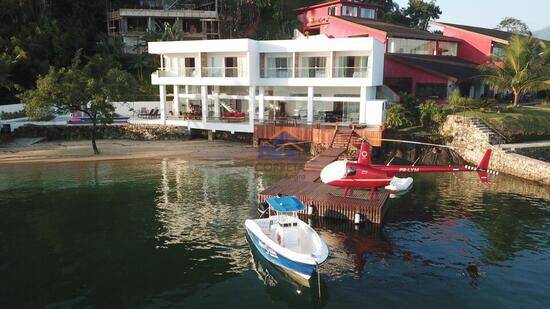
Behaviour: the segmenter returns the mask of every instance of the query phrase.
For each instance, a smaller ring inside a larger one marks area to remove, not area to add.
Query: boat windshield
[[[298,224],[298,219],[297,212],[276,212],[277,218],[277,222],[280,226],[285,227],[297,226]]]

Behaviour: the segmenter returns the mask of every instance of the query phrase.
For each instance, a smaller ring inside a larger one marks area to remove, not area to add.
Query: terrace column
[[[190,101],[189,97],[187,97],[183,100],[185,100],[186,110],[187,113],[191,112],[190,111]],[[185,92],[188,96],[189,94],[189,87],[187,84],[185,87]]]
[[[265,87],[261,86],[259,88],[259,121],[263,123],[264,119],[265,104],[264,95],[265,91]]]
[[[214,86],[214,94],[213,92],[214,98],[214,117],[219,120],[220,118],[220,97],[219,99],[220,87],[218,86]]]
[[[148,17],[147,22],[147,29],[150,31],[156,30],[154,28],[154,21],[153,17]]]
[[[359,123],[362,124],[366,124],[367,120],[367,107],[368,101],[375,100],[376,98],[376,87],[361,86],[360,88],[359,117]]]
[[[166,124],[166,113],[167,109],[166,92],[166,85],[160,85],[159,87],[160,105],[159,109],[161,122],[162,124]]]
[[[202,122],[205,123],[206,123],[208,114],[208,98],[207,87],[206,85],[202,85],[201,88],[201,106]]]
[[[308,88],[307,105],[307,120],[308,124],[312,124],[313,122],[314,115],[313,114],[313,104],[314,92],[314,88],[313,86],[309,86]]]
[[[249,89],[249,121],[251,126],[255,125],[254,124],[255,104],[256,87],[254,86],[250,86]]]
[[[173,105],[172,110],[175,117],[179,117],[180,109],[179,87],[179,86],[180,85],[173,85],[173,96],[174,94],[173,101]]]

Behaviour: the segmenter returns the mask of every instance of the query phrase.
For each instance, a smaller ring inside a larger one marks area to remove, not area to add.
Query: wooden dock
[[[313,206],[314,210],[313,215],[328,218],[344,219],[353,221],[356,213],[361,214],[364,220],[372,223],[381,224],[387,208],[387,200],[390,194],[386,191],[377,191],[372,199],[370,197],[370,190],[353,190],[348,197],[344,197],[344,192],[343,188],[334,187],[319,182],[319,178],[320,172],[324,166],[338,159],[346,150],[342,148],[329,148],[306,163],[303,170],[296,176],[292,178],[283,180],[261,192],[259,198],[259,202],[264,202],[267,198],[275,196],[280,193],[284,195],[294,195],[303,202],[306,208],[302,213],[307,214],[307,206]]]

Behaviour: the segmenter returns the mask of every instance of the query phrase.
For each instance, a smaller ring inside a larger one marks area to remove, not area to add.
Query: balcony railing
[[[185,68],[183,69],[183,73],[184,77],[199,77],[199,70],[197,68],[193,68],[191,67],[189,68]]]
[[[261,77],[264,78],[288,78],[292,77],[292,69],[288,67],[275,67],[271,68],[268,68],[264,70],[261,71]]]
[[[232,78],[243,77],[244,73],[241,68],[237,67],[205,67],[207,68],[202,68],[202,77],[228,77]]]
[[[326,67],[297,67],[296,70],[296,77],[303,78],[327,78],[328,76]]]
[[[340,78],[366,78],[368,75],[368,68],[366,67],[334,67],[333,70],[333,77]]]
[[[158,78],[159,77],[177,77],[178,75],[178,73],[173,71],[166,70],[165,68],[159,68],[157,71]]]

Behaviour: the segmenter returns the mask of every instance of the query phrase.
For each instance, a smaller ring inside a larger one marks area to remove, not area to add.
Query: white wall
[[[0,105],[0,112],[11,113],[19,111],[24,110],[24,104],[10,104],[8,105]]]
[[[160,101],[138,101],[134,102],[112,102],[115,107],[115,113],[116,113],[122,116],[132,116],[139,113],[142,107],[144,107],[148,110],[155,108],[159,108]],[[135,112],[130,111],[132,108]]]

